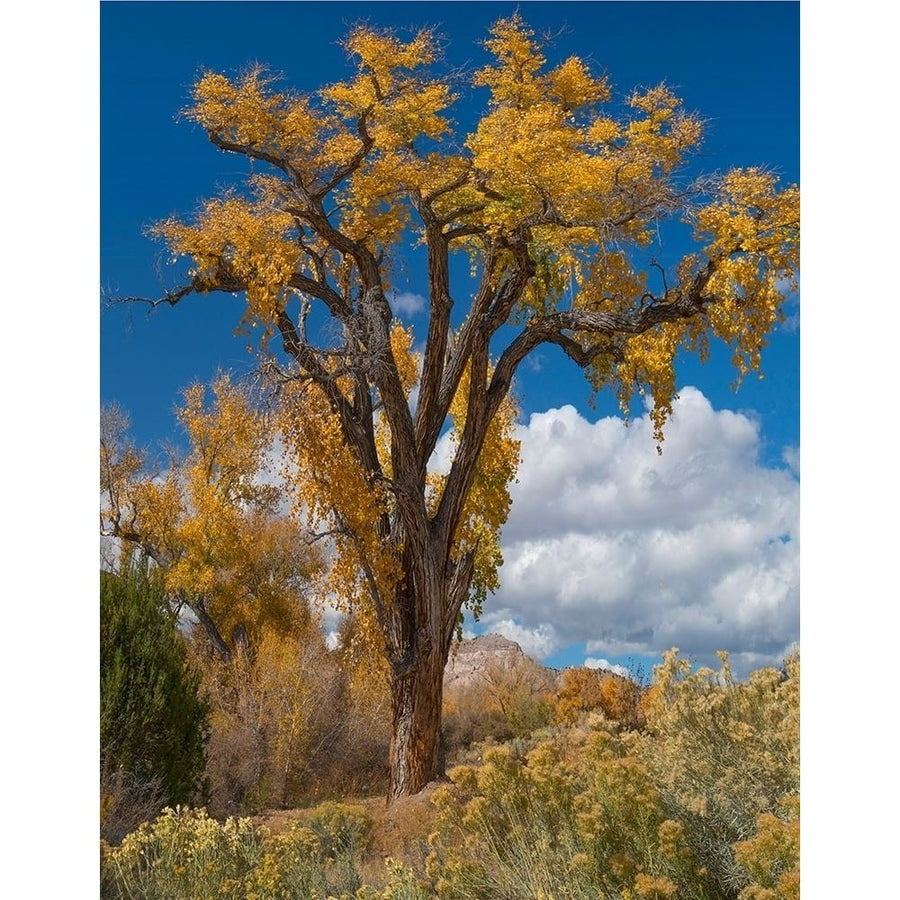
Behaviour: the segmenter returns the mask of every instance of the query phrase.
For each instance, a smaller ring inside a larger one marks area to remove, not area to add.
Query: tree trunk
[[[441,734],[443,679],[448,654],[439,641],[435,644],[415,642],[411,662],[401,671],[394,670],[391,677],[392,733],[390,756],[390,778],[388,802],[401,796],[419,793],[429,782],[445,778],[445,764]]]

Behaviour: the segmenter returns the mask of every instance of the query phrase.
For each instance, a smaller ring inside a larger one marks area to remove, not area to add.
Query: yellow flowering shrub
[[[246,819],[211,820],[204,811],[168,810],[154,823],[142,825],[116,848],[101,842],[101,876],[104,898],[242,898],[248,900],[420,900],[433,897],[456,900],[799,900],[799,655],[786,660],[784,670],[761,669],[742,682],[734,679],[724,653],[720,671],[695,670],[673,650],[658,668],[646,703],[647,731],[621,731],[601,713],[582,715],[577,725],[546,730],[505,745],[483,748],[480,762],[451,770],[451,782],[433,792],[437,813],[423,872],[389,858],[381,882],[361,884],[359,864],[373,823],[361,805],[328,802],[306,812],[284,832],[272,837]]]
[[[567,898],[624,897],[628,891],[637,896],[664,896],[669,884],[683,897],[707,897],[705,875],[695,861],[678,823],[670,820],[646,767],[631,755],[629,746],[596,716],[587,729],[574,729],[539,743],[523,757],[502,746],[485,752],[482,766],[460,767],[450,772],[454,785],[437,792],[434,799],[440,810],[437,829],[430,839],[432,848],[427,867],[436,894],[444,898],[545,897]]]
[[[734,680],[725,654],[721,671],[696,670],[672,650],[657,669],[655,683],[645,696],[647,730],[622,732],[604,714],[581,712],[577,723],[548,737],[485,750],[481,763],[451,770],[452,784],[434,794],[440,812],[427,864],[433,892],[445,898],[551,897],[556,898],[706,898],[720,900],[769,900],[799,897],[799,656],[788,658],[783,671],[761,669],[742,682]],[[584,691],[576,691],[570,699],[575,713]]]
[[[120,847],[106,848],[101,861],[104,872],[103,880],[111,897],[132,900],[211,900],[217,898],[247,900],[251,876],[261,857],[261,836],[248,818],[229,818],[222,824],[208,816],[204,809],[166,808],[154,823],[145,823],[124,838]]]
[[[648,733],[636,741],[636,752],[649,768],[667,804],[686,825],[691,844],[727,895],[734,896],[752,880],[763,878],[759,859],[779,860],[772,872],[791,872],[799,859],[799,842],[788,838],[799,831],[799,694],[800,654],[789,656],[782,671],[766,668],[755,671],[746,681],[737,682],[732,674],[726,653],[719,654],[722,664],[718,672],[705,668],[692,672],[689,663],[673,650],[664,655],[664,663],[656,669],[654,691],[646,707]]]
[[[789,818],[779,817],[772,813],[762,813],[757,820],[757,829],[754,837],[734,844],[735,858],[751,877],[751,883],[741,891],[739,900],[800,900],[800,871],[799,866],[800,844],[800,819],[793,817],[795,813],[799,816],[799,797],[796,802],[787,805],[785,811]]]

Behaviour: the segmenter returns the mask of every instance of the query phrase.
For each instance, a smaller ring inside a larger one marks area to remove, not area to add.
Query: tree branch
[[[567,354],[582,367],[591,363],[594,349],[621,352],[602,344],[581,345],[571,336],[572,332],[611,337],[642,334],[657,325],[703,314],[706,308],[715,299],[704,292],[716,266],[711,259],[704,269],[696,274],[690,285],[678,293],[675,299],[669,302],[657,302],[640,307],[631,313],[615,313],[576,309],[555,312],[531,322],[507,347],[497,363],[489,390],[488,417],[492,417],[509,390],[516,370],[524,358],[541,343],[553,343],[563,348]]]

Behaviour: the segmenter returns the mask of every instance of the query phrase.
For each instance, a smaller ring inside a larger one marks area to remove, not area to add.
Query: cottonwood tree
[[[244,292],[244,325],[257,329],[284,387],[283,425],[302,480],[302,504],[326,521],[336,540],[339,576],[351,596],[364,593],[390,669],[393,727],[389,797],[415,793],[443,773],[440,734],[442,675],[464,603],[479,603],[497,575],[496,535],[508,512],[507,484],[518,463],[508,401],[516,372],[531,352],[553,344],[583,369],[593,390],[612,387],[626,408],[635,389],[653,394],[652,416],[658,441],[675,395],[674,359],[683,347],[705,354],[713,337],[729,343],[740,376],[758,367],[767,333],[777,324],[798,263],[799,193],[762,169],[739,170],[690,183],[684,163],[701,142],[703,123],[663,84],[614,101],[610,83],[575,56],[550,69],[539,41],[517,15],[496,23],[484,45],[493,61],[475,73],[470,84],[487,90],[487,107],[471,134],[457,136],[448,115],[462,82],[436,73],[439,43],[429,29],[407,39],[369,27],[353,28],[345,42],[354,73],[312,95],[284,91],[258,66],[234,78],[210,72],[198,79],[186,117],[201,126],[214,146],[253,161],[247,187],[207,202],[190,223],[172,217],[154,228],[175,256],[191,260],[184,283],[150,303],[176,305],[193,293]],[[418,357],[394,315],[392,271],[400,249],[417,239],[427,251],[427,331]],[[666,269],[647,263],[649,248],[664,220],[686,221],[693,229],[696,250]],[[455,428],[455,454],[444,476],[429,475],[429,463],[450,420]],[[473,281],[451,279],[450,252],[469,254]]]

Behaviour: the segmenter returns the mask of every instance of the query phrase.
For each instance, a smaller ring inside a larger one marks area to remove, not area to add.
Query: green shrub
[[[123,826],[123,804],[141,796],[155,805],[154,814],[163,806],[193,801],[201,794],[205,758],[204,743],[209,709],[198,693],[199,678],[186,664],[186,649],[166,597],[159,574],[149,568],[146,560],[132,560],[120,573],[100,572],[100,734],[102,786],[101,807],[105,837],[116,840],[123,835],[113,833]],[[124,821],[125,830],[136,823]]]

